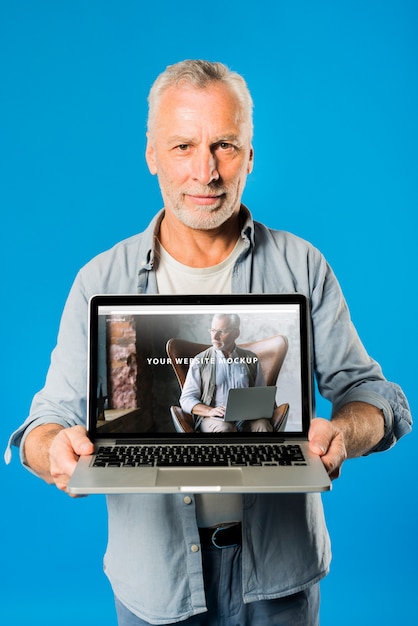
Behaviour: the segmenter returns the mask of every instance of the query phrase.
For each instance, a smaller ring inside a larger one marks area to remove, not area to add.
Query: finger
[[[326,454],[321,456],[321,459],[331,479],[335,479],[339,477],[341,472],[341,467],[347,456],[346,449],[341,435],[337,434],[332,440]]]
[[[321,418],[316,418],[312,421],[308,436],[309,440],[309,447],[312,452],[322,457],[322,456],[326,454],[331,443],[332,438],[335,436],[334,428],[329,421]]]
[[[319,455],[331,479],[339,478],[342,463],[346,460],[347,455],[342,432],[330,421],[319,418],[316,418],[312,421],[309,433],[309,447],[312,452]]]
[[[94,445],[87,436],[85,427],[80,426],[76,426],[61,432],[65,433],[75,453],[79,456],[92,454],[94,450]]]
[[[83,454],[91,454],[94,448],[93,445],[87,437],[85,428],[78,426],[60,431],[51,444],[50,453],[50,473],[58,489],[66,491],[68,483],[75,469],[79,457]]]

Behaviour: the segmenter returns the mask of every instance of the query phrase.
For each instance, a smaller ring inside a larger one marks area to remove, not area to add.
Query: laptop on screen
[[[245,420],[250,421],[258,419],[266,419],[271,420],[274,414],[276,393],[277,389],[276,385],[271,386],[258,386],[230,388],[228,392],[227,401],[223,418],[227,422],[239,423]]]
[[[212,295],[211,296],[115,295],[95,295],[90,302],[87,431],[95,446],[94,454],[80,458],[67,490],[75,494],[104,493],[129,493],[304,492],[330,490],[331,483],[319,457],[308,452],[307,437],[313,410],[313,394],[309,334],[309,302],[300,294]],[[254,406],[254,399],[248,397],[244,407],[231,418],[219,417],[228,428],[221,432],[207,432],[205,417],[185,410],[187,391],[199,371],[202,386],[213,386],[213,404],[223,395],[218,376],[222,367],[232,394],[270,394],[270,403],[265,410],[248,414],[249,405]],[[239,321],[239,332],[233,353],[226,353],[212,342],[214,315]]]

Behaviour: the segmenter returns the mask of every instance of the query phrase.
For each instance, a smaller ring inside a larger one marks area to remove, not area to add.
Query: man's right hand
[[[199,404],[194,405],[192,409],[192,413],[199,416],[204,417],[209,417],[221,419],[225,416],[226,407],[222,405],[216,407],[212,407],[208,405],[201,403],[197,403]]]
[[[223,418],[225,414],[226,408],[225,406],[221,406],[214,407],[210,407],[205,417],[208,417]]]
[[[85,428],[81,426],[76,426],[70,428],[62,429],[54,438],[51,443],[49,452],[50,466],[50,473],[53,480],[59,490],[66,491],[68,483],[76,467],[79,456],[92,454],[94,450],[93,444],[87,437]]]
[[[68,483],[76,466],[79,456],[93,454],[94,446],[87,436],[85,427],[77,426],[64,428],[56,424],[46,424],[33,429],[26,438],[24,451],[27,464],[42,478],[48,483],[56,485],[59,490],[66,491]]]

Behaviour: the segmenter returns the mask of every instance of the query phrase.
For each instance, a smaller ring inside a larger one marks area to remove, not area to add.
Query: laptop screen
[[[270,436],[301,436],[307,433],[312,413],[312,390],[310,369],[307,300],[302,295],[285,295],[173,296],[138,295],[132,296],[94,296],[90,304],[89,384],[88,429],[92,437],[133,438],[178,437],[179,429],[178,415],[185,418],[197,437],[212,436],[199,427],[200,416],[190,416],[194,393],[200,395],[195,400],[210,402],[212,406],[226,403],[225,392],[227,387],[254,386],[276,386],[274,415],[281,411],[284,415],[279,431]],[[266,436],[266,433],[253,433],[247,422],[237,420],[235,431],[243,436]],[[234,433],[227,432],[224,436],[231,437]],[[222,386],[216,377],[222,376]]]

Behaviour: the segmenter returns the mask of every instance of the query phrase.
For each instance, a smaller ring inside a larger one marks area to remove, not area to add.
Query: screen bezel
[[[165,433],[157,436],[153,433],[99,433],[101,440],[121,440],[125,442],[131,440],[149,442],[162,441],[166,442],[183,440],[200,442],[209,440],[213,442],[260,440],[267,440],[275,441],[292,438],[306,439],[310,423],[314,413],[313,380],[311,356],[310,311],[308,298],[301,294],[239,294],[217,295],[169,295],[152,294],[110,295],[94,295],[90,300],[89,311],[88,397],[87,433],[93,442],[96,438],[97,392],[98,385],[96,364],[99,340],[99,310],[103,307],[117,308],[130,307],[139,307],[150,310],[154,307],[200,307],[212,308],[234,306],[292,305],[299,307],[300,364],[302,431],[288,431],[268,433],[258,433],[248,432],[213,434],[197,432],[191,433]]]

